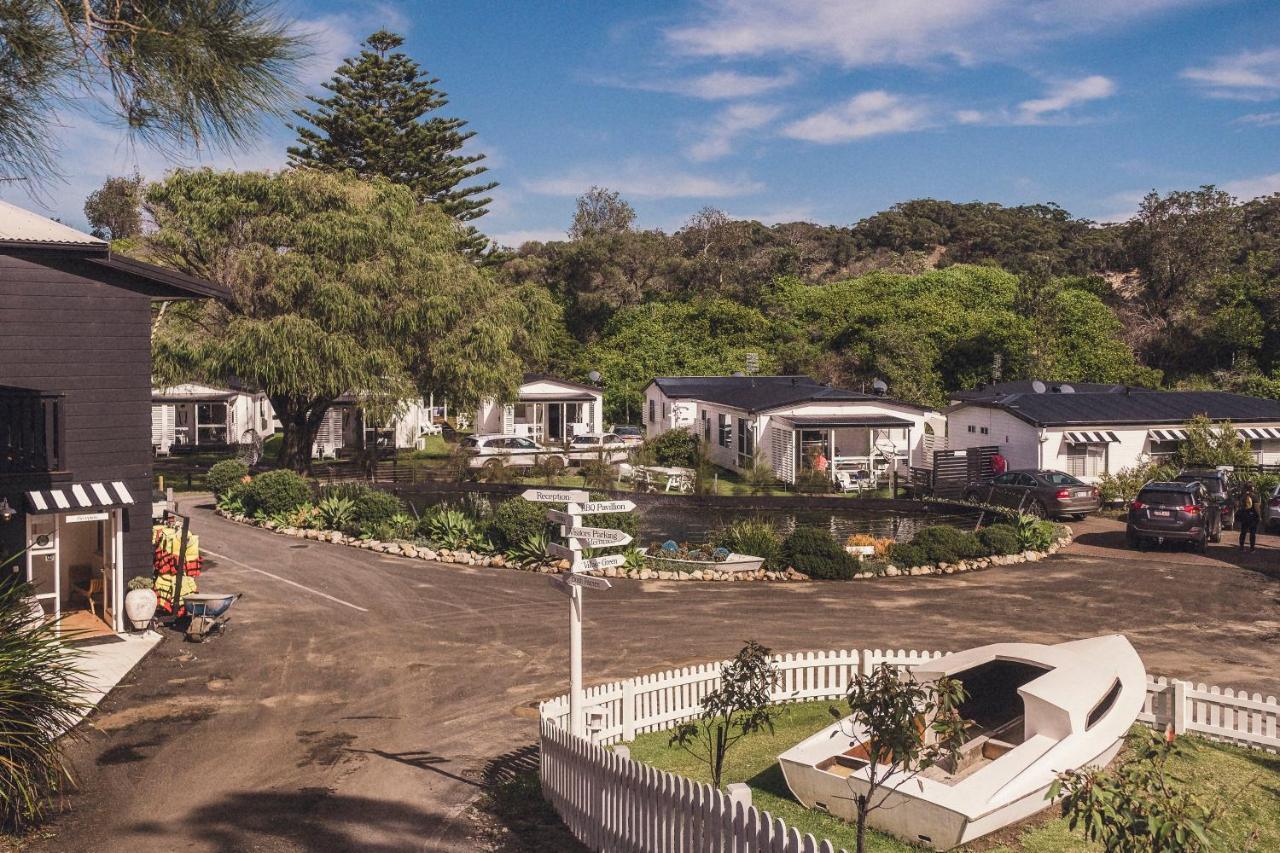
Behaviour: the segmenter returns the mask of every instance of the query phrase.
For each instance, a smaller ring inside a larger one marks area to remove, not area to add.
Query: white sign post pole
[[[580,736],[585,736],[585,721],[583,711],[582,660],[582,621],[583,587],[574,585],[570,587],[570,733]]]

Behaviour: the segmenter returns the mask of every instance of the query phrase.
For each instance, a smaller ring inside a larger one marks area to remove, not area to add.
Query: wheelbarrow
[[[243,593],[193,593],[182,597],[189,619],[186,634],[187,641],[202,643],[208,635],[223,631],[229,619],[229,611],[233,603],[241,597]]]

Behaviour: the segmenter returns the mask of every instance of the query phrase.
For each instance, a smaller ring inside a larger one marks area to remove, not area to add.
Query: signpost
[[[581,490],[531,488],[522,493],[526,500],[545,503],[566,503],[566,511],[547,509],[547,521],[561,525],[567,544],[548,543],[547,552],[570,562],[570,572],[563,576],[551,576],[553,586],[570,596],[570,732],[580,736],[586,735],[583,707],[582,666],[582,622],[583,588],[606,590],[612,587],[608,580],[584,573],[626,564],[624,555],[608,555],[587,559],[581,559],[582,548],[589,547],[625,545],[632,541],[632,537],[623,531],[606,528],[583,527],[582,515],[627,512],[635,508],[631,501],[590,501],[588,492]]]

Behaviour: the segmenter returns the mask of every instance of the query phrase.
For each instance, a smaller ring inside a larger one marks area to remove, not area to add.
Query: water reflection
[[[841,542],[850,535],[862,533],[908,542],[921,527],[940,524],[950,524],[971,528],[975,520],[972,515],[913,514],[909,515],[862,510],[855,512],[816,510],[766,512],[728,508],[686,507],[651,505],[640,510],[638,541],[645,544],[670,539],[682,542],[699,542],[707,540],[711,533],[738,520],[753,519],[768,521],[784,536],[799,524],[810,525],[826,528]]]

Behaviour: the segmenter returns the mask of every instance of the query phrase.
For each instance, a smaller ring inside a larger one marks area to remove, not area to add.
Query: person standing
[[[1256,550],[1256,538],[1260,517],[1252,495],[1246,494],[1242,499],[1239,507],[1236,512],[1235,521],[1239,531],[1239,548],[1243,551],[1247,536],[1250,551]]]

